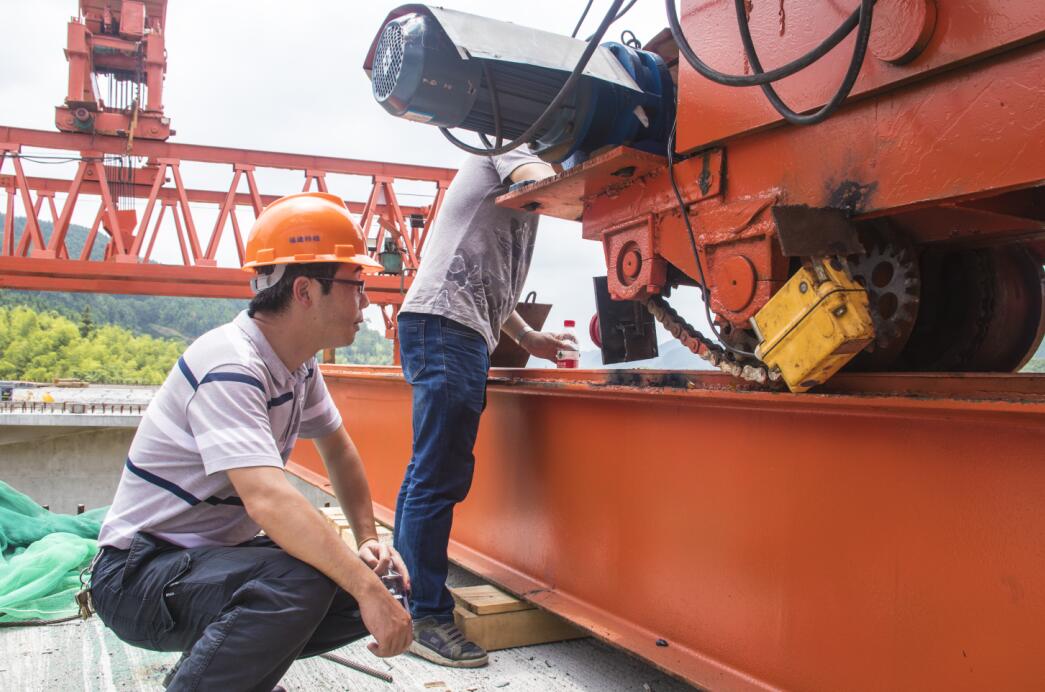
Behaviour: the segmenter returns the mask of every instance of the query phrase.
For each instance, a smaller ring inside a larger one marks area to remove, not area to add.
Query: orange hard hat
[[[336,195],[320,192],[303,192],[282,197],[265,207],[251,229],[246,245],[243,269],[247,270],[263,266],[326,262],[336,262],[359,265],[368,273],[379,271],[383,266],[368,256],[364,234],[341,199]]]

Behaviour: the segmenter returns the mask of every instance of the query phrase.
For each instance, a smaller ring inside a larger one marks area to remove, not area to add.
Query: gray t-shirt
[[[496,197],[507,192],[511,173],[521,165],[541,161],[530,153],[517,149],[497,157],[470,156],[463,164],[451,184],[436,222],[430,233],[417,273],[402,306],[401,311],[440,315],[471,328],[483,335],[491,352],[495,349],[502,325],[514,309],[523,289],[532,256],[539,215],[500,207],[495,204]]]
[[[115,497],[101,529],[99,545],[128,549],[135,534],[142,531],[184,548],[235,545],[255,537],[260,528],[247,513],[228,476],[228,470],[246,467],[284,467],[298,437],[313,438],[327,436],[341,427],[342,421],[313,358],[291,372],[277,355],[255,322],[242,311],[232,322],[205,333],[186,349],[149,405],[132,442]]]

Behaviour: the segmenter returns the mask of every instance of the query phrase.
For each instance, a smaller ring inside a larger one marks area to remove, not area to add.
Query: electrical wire
[[[818,45],[802,56],[784,65],[769,71],[756,70],[754,75],[737,75],[724,73],[713,68],[702,61],[695,53],[683,32],[675,6],[675,0],[666,0],[666,11],[669,27],[681,54],[697,72],[711,81],[728,86],[758,86],[776,81],[794,74],[819,60],[851,33],[863,18],[863,5],[855,11],[831,34]],[[738,8],[738,24],[742,27],[741,32],[749,30],[746,10],[743,6],[743,0],[735,0],[735,4]],[[871,19],[869,12],[867,18],[868,31]]]
[[[571,38],[575,38],[587,15],[593,3],[593,0],[588,0],[588,1],[572,33],[571,34]]]
[[[631,8],[636,4],[637,0],[629,0],[628,4],[622,8],[614,18],[610,24],[614,23],[624,17]],[[586,40],[589,41],[594,37],[594,33],[593,35],[588,36]]]
[[[811,125],[821,122],[840,106],[850,93],[859,74],[866,52],[870,35],[875,0],[862,0],[859,12],[859,26],[852,57],[842,83],[830,101],[818,110],[808,114],[801,114],[793,110],[783,102],[771,84],[761,84],[761,89],[775,109],[790,123],[798,125]],[[742,42],[753,71],[757,74],[765,74],[753,43],[743,4],[745,0],[734,0]]]
[[[537,119],[527,130],[512,141],[501,146],[486,149],[472,146],[460,140],[444,127],[438,128],[447,140],[459,148],[469,153],[485,156],[499,155],[515,149],[532,140],[537,132],[551,117],[568,97],[579,80],[592,55],[599,46],[599,42],[614,19],[624,0],[614,0],[593,37],[588,43],[578,62],[556,96]]]
[[[96,157],[73,157],[45,155],[30,155],[15,153],[8,153],[7,156],[39,164],[62,164],[84,162],[97,162],[102,161],[102,158]]]
[[[491,96],[495,130],[494,136],[495,136],[496,145],[492,145],[484,133],[480,133],[480,137],[488,149],[501,147],[503,143],[502,126],[502,122],[498,92],[493,77],[488,61],[484,60],[482,64],[484,76],[487,83],[487,87],[490,92]]]
[[[722,336],[714,321],[710,306],[711,298],[711,289],[707,282],[688,211],[677,182],[674,168],[675,156],[675,144],[677,121],[677,116],[672,125],[667,144],[667,164],[670,183],[674,192],[683,221],[686,228],[691,249],[694,257],[701,286],[706,317],[710,328],[717,339],[727,350],[736,355],[757,358],[756,354],[738,348],[727,342]]]

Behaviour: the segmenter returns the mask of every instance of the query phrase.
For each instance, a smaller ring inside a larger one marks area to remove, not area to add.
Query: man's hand
[[[409,593],[410,587],[410,580],[408,571],[399,554],[395,549],[376,540],[369,540],[358,549],[358,556],[379,576],[386,574],[390,565],[403,579],[404,587]]]
[[[530,331],[524,334],[518,344],[532,355],[552,361],[557,360],[557,352],[562,351],[578,351],[578,346],[572,334]]]
[[[404,652],[413,640],[413,630],[410,615],[389,593],[380,583],[374,588],[368,589],[364,597],[358,600],[362,621],[375,640],[367,644],[367,648],[375,655],[381,657],[389,657],[398,655]]]

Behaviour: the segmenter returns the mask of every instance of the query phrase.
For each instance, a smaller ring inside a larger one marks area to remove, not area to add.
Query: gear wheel
[[[846,366],[848,370],[881,371],[890,369],[906,346],[914,330],[918,315],[922,287],[918,259],[913,245],[907,238],[882,223],[860,230],[860,240],[866,253],[849,257],[849,267],[854,279],[867,289],[875,334],[875,340]]]

